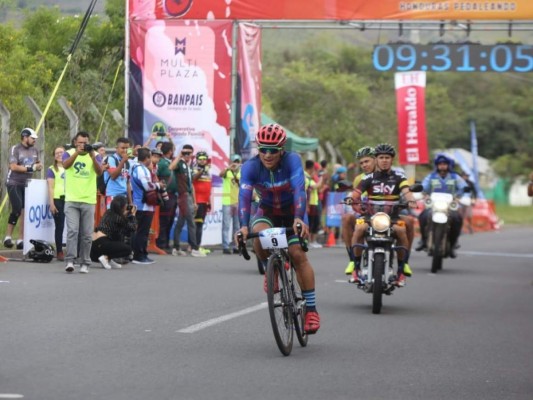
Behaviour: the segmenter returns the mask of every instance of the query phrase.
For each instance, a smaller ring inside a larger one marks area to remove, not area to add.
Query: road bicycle
[[[297,280],[296,271],[288,253],[288,237],[295,232],[292,228],[269,228],[256,233],[250,233],[246,239],[259,238],[262,248],[270,252],[266,267],[267,293],[268,306],[271,324],[277,345],[282,354],[286,356],[290,355],[293,345],[294,331],[301,346],[306,347],[308,340],[308,336],[304,330],[306,307],[306,303]],[[250,260],[242,234],[238,232],[238,243],[240,253],[246,260]],[[301,225],[297,225],[297,234],[303,250],[308,251],[306,243],[301,237]]]

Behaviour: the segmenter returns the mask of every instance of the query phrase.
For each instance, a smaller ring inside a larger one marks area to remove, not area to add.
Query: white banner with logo
[[[48,188],[46,180],[30,179],[25,190],[24,235],[24,241],[23,254],[27,254],[33,246],[30,242],[30,239],[44,240],[53,245],[54,245],[55,225],[53,216],[50,210],[50,205],[48,199]]]

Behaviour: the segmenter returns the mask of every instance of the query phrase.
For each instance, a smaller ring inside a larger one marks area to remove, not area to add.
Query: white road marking
[[[1,394],[0,392],[0,399],[19,399],[24,398],[24,396],[20,394]]]
[[[241,316],[261,310],[267,308],[267,303],[265,302],[252,307],[251,307],[235,312],[215,318],[199,323],[177,331],[175,332],[182,333],[194,333],[201,330],[209,327]]]
[[[347,280],[335,280],[336,283],[351,283],[347,281],[349,280],[345,279]]]
[[[457,252],[460,254],[471,255],[492,256],[500,257],[521,258],[533,258],[533,254],[524,254],[512,253],[490,252],[468,251],[461,251]]]

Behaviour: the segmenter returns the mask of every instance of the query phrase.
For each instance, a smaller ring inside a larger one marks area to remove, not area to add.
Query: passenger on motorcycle
[[[349,262],[345,270],[345,275],[351,275],[355,268],[355,257],[352,250],[352,239],[355,228],[356,219],[359,215],[354,212],[347,212],[342,215],[341,225],[342,223],[342,237],[345,244],[349,259]],[[362,171],[362,173],[356,176],[353,182],[353,188],[356,188],[363,178],[368,174],[372,173],[375,169],[376,162],[374,148],[372,147],[366,146],[361,148],[356,152],[355,157],[357,160]],[[366,197],[366,193],[363,193],[363,197]]]
[[[435,170],[423,179],[422,184],[424,193],[429,196],[432,192],[452,194],[455,197],[460,197],[463,193],[467,185],[465,181],[453,170],[455,164],[454,160],[444,154],[438,153],[434,160]],[[461,232],[463,220],[459,212],[450,210],[449,216],[451,221],[449,234],[450,248],[450,257],[456,258],[455,247]],[[426,208],[419,216],[419,221],[421,236],[421,240],[415,250],[420,251],[426,249],[428,232],[427,231],[428,222],[432,212]]]
[[[304,173],[301,159],[297,153],[285,151],[284,148],[287,138],[285,130],[278,124],[270,124],[261,127],[256,136],[259,154],[242,164],[239,197],[239,210],[240,231],[245,241],[249,231],[248,228],[251,216],[251,208],[253,189],[257,191],[260,199],[257,211],[252,222],[252,231],[257,232],[274,227],[292,227],[296,233],[297,224],[301,224],[303,228],[301,235],[304,239],[309,237],[309,228],[304,222],[304,216],[306,209],[306,197]],[[302,289],[302,293],[306,301],[305,331],[309,334],[316,333],[320,326],[320,318],[316,309],[315,292],[315,280],[314,271],[305,253],[300,246],[298,237],[294,235],[288,239],[289,247],[288,252],[295,266],[298,280]],[[257,256],[266,264],[269,253],[262,249],[259,239],[254,239],[254,249]],[[238,244],[237,234],[234,239]]]
[[[405,286],[404,265],[408,250],[408,240],[404,221],[398,221],[399,217],[397,208],[392,206],[399,203],[400,195],[404,194],[411,208],[417,206],[413,195],[410,191],[408,181],[404,174],[392,168],[392,163],[396,153],[393,146],[384,142],[375,147],[376,165],[376,170],[364,177],[352,193],[353,209],[361,215],[364,211],[361,206],[361,196],[363,192],[368,192],[368,201],[372,204],[374,211],[378,208],[390,214],[392,219],[397,221],[392,228],[397,241],[397,245],[402,248],[398,250],[398,274],[395,282],[396,286]],[[365,222],[360,223],[356,224],[352,242],[355,264],[352,282],[359,284],[362,283],[361,269],[362,247],[354,245],[364,245],[364,237],[369,225]]]

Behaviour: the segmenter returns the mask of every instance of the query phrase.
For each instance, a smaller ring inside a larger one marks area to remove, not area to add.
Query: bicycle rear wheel
[[[283,355],[287,356],[292,352],[293,338],[293,316],[291,308],[291,300],[284,267],[284,263],[280,257],[274,255],[269,258],[266,271],[267,279],[267,296],[270,318],[275,339],[279,349]]]
[[[305,323],[305,317],[306,309],[305,300],[303,297],[300,286],[299,286],[294,268],[291,265],[292,287],[292,292],[294,301],[293,310],[293,314],[294,326],[296,334],[298,341],[302,347],[306,346],[308,342],[308,336],[304,329]]]

